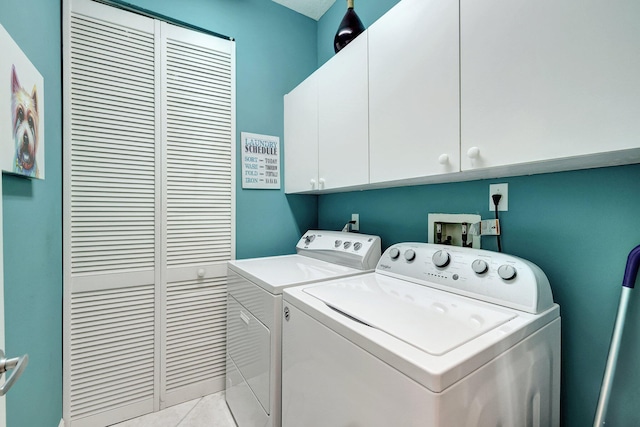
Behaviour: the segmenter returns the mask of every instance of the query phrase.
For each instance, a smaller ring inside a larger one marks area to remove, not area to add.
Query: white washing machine
[[[378,236],[330,231],[308,231],[298,242],[295,255],[289,255],[230,261],[228,267],[227,359],[226,368],[226,401],[239,427],[281,427],[281,331],[282,293],[285,288],[337,278],[357,275],[373,271],[381,255],[381,244]]]
[[[283,314],[282,395],[283,427],[386,427],[393,426],[412,427],[557,427],[559,423],[560,381],[560,327],[559,306],[553,302],[549,283],[543,272],[532,263],[509,255],[475,249],[420,243],[395,244],[383,254],[373,273],[284,290]]]

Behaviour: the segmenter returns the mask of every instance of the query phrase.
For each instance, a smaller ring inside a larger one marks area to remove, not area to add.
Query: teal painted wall
[[[3,175],[3,189],[5,293],[6,352],[11,358],[28,352],[30,359],[29,364],[23,375],[7,396],[7,426],[57,426],[62,414],[62,309],[61,156],[61,96],[60,3],[55,1],[24,0],[18,3],[8,0],[0,0],[0,22],[44,77],[45,145],[46,180],[30,180],[9,175]],[[9,84],[9,75],[0,77],[0,84]]]
[[[509,182],[509,210],[501,215],[503,251],[534,261],[545,271],[551,282],[555,301],[561,306],[562,326],[562,384],[561,399],[562,425],[566,427],[580,427],[592,425],[619,299],[626,258],[630,250],[640,243],[640,187],[640,165],[626,166],[489,180],[344,193],[320,196],[318,203],[318,220],[320,229],[340,229],[353,213],[360,213],[361,232],[381,235],[385,248],[394,243],[405,241],[427,241],[427,213],[476,213],[485,218],[493,218],[488,205],[490,183]],[[636,294],[631,299],[615,382],[610,403],[607,426],[626,427],[640,425],[640,413],[637,408],[640,373],[637,362],[640,351],[640,303]],[[345,5],[339,0],[318,23],[318,63],[322,64],[333,55],[333,36],[344,12]],[[355,8],[366,28],[398,1],[394,0],[356,1]],[[482,243],[485,249],[496,250],[495,239],[484,236]]]
[[[237,143],[240,144],[240,132],[248,132],[279,136],[283,146],[283,95],[289,92],[316,69],[316,22],[268,0],[195,0],[183,1],[129,0],[130,4],[212,31],[232,37],[236,40],[237,100]],[[316,196],[284,195],[284,183],[281,190],[243,190],[240,181],[240,152],[237,148],[236,238],[236,258],[243,258],[292,253],[301,234],[308,229],[317,227],[317,200]]]

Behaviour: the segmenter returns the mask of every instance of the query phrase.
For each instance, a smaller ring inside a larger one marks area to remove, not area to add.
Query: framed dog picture
[[[44,81],[42,76],[10,36],[6,30],[0,25],[0,86],[0,167],[2,171],[32,178],[45,179],[44,148]]]

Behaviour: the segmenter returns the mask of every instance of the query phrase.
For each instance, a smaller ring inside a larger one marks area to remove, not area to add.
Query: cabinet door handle
[[[4,384],[0,388],[0,396],[5,395],[22,374],[28,363],[28,353],[18,358],[6,359],[4,352],[0,349],[0,374],[4,373],[12,369],[13,371]]]
[[[448,164],[449,162],[449,156],[446,154],[441,154],[438,159],[439,164],[444,165]]]
[[[325,180],[324,178],[320,178],[319,181],[319,189],[324,189],[325,185]]]
[[[316,181],[315,179],[311,179],[310,181],[311,189],[315,189],[316,185]]]
[[[469,148],[469,149],[467,152],[467,156],[471,159],[475,159],[479,158],[480,154],[480,150],[479,148],[474,146],[474,147]]]

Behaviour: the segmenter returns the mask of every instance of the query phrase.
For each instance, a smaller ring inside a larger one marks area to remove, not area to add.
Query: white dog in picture
[[[12,66],[11,86],[12,88],[12,127],[15,146],[15,156],[13,168],[14,172],[27,176],[38,178],[39,172],[36,160],[36,153],[38,148],[39,136],[39,121],[37,88],[35,84],[30,95],[20,84],[15,67],[16,66]]]

